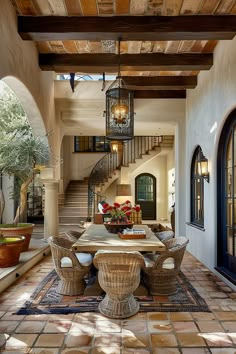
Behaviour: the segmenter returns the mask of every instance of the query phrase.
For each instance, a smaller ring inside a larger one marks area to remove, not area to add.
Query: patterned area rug
[[[98,305],[104,296],[66,296],[56,293],[56,289],[59,279],[55,271],[53,269],[46,277],[35,290],[31,297],[16,314],[64,314],[86,312],[98,312]],[[196,291],[182,272],[181,272],[178,277],[177,293],[169,296],[137,296],[136,298],[140,305],[140,312],[162,312],[166,311],[175,312],[181,311],[188,312],[210,312],[210,311],[204,299]]]

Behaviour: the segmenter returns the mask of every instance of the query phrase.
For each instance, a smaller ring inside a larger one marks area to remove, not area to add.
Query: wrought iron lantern
[[[209,177],[208,164],[208,160],[204,155],[202,151],[200,151],[200,158],[198,162],[198,172],[200,176],[202,176],[209,184]]]
[[[110,140],[129,140],[133,139],[134,133],[134,99],[133,92],[128,89],[125,85],[120,73],[120,40],[119,43],[119,70],[118,75],[116,79],[111,85],[106,92],[106,138]]]

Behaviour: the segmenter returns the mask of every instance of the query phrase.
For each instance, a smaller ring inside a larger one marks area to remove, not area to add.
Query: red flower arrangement
[[[108,203],[103,204],[103,213],[109,213],[111,216],[110,224],[124,224],[131,223],[129,219],[129,215],[130,216],[132,212],[138,212],[140,211],[140,207],[141,206],[137,205],[133,207],[132,208],[131,203],[128,199],[124,204],[114,203],[113,205],[109,205]]]

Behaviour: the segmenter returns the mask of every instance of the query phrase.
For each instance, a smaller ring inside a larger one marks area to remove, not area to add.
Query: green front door
[[[142,219],[145,220],[155,220],[156,218],[156,178],[152,175],[147,173],[143,173],[136,177],[135,182],[135,203],[140,205],[142,212]]]

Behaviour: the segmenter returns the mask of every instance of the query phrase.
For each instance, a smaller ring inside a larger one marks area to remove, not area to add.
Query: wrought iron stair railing
[[[107,154],[102,158],[98,161],[92,170],[89,177],[88,184],[88,219],[92,219],[94,215],[97,208],[98,203],[104,199],[105,197],[98,192],[98,188],[106,182],[115,172],[115,170],[119,168],[119,163],[117,153],[112,152]]]
[[[90,174],[88,184],[88,218],[92,219],[97,209],[97,206],[99,202],[105,199],[105,196],[104,196],[98,192],[98,188],[111,178],[115,171],[121,167],[121,166],[128,167],[130,163],[135,163],[137,159],[143,158],[141,157],[150,153],[150,151],[163,147],[172,148],[174,141],[174,136],[169,136],[166,135],[162,136],[135,136],[131,141],[127,141],[123,143],[122,159],[119,158],[118,153],[109,153],[100,160],[96,164]]]

